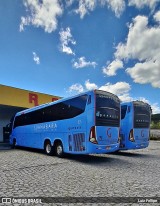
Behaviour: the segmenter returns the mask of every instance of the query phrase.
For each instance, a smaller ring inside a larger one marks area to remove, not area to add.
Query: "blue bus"
[[[56,101],[25,110],[17,113],[14,118],[10,138],[10,143],[13,147],[18,146],[28,147],[40,149],[44,149],[45,153],[49,155],[54,154],[61,158],[65,153],[78,154],[105,153],[113,152],[119,148],[120,111],[120,99],[115,95],[108,92],[98,90],[94,90],[73,97],[61,99]]]
[[[133,102],[121,103],[121,114],[120,133],[120,146],[119,150],[138,149],[144,148],[148,147],[149,143],[150,133],[151,110],[151,109],[150,105],[141,101],[131,101]]]

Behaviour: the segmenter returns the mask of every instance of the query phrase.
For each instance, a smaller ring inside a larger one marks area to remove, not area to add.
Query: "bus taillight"
[[[93,126],[92,128],[91,126],[90,132],[89,141],[95,144],[99,144],[98,143],[96,139],[96,135],[95,126]]]
[[[134,133],[132,128],[129,135],[129,140],[133,142],[135,141],[134,137]]]

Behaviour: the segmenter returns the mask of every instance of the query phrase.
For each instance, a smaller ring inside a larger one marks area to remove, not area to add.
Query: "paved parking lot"
[[[24,149],[4,150],[0,151],[0,197],[71,197],[139,197],[160,197],[160,141],[151,141],[150,146],[146,149],[127,151],[116,154],[95,155],[75,156],[67,156],[66,158],[62,159],[52,156],[46,156],[42,151]]]

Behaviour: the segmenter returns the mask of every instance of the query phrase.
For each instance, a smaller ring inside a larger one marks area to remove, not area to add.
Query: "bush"
[[[152,130],[153,129],[160,129],[160,121],[158,122],[152,121],[150,126]]]

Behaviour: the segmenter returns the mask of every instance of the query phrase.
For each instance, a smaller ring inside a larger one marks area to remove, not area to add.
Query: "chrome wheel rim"
[[[49,153],[51,152],[51,146],[52,145],[48,144],[46,146],[46,152]]]
[[[60,155],[62,154],[63,150],[61,145],[58,145],[57,148],[57,154]]]

